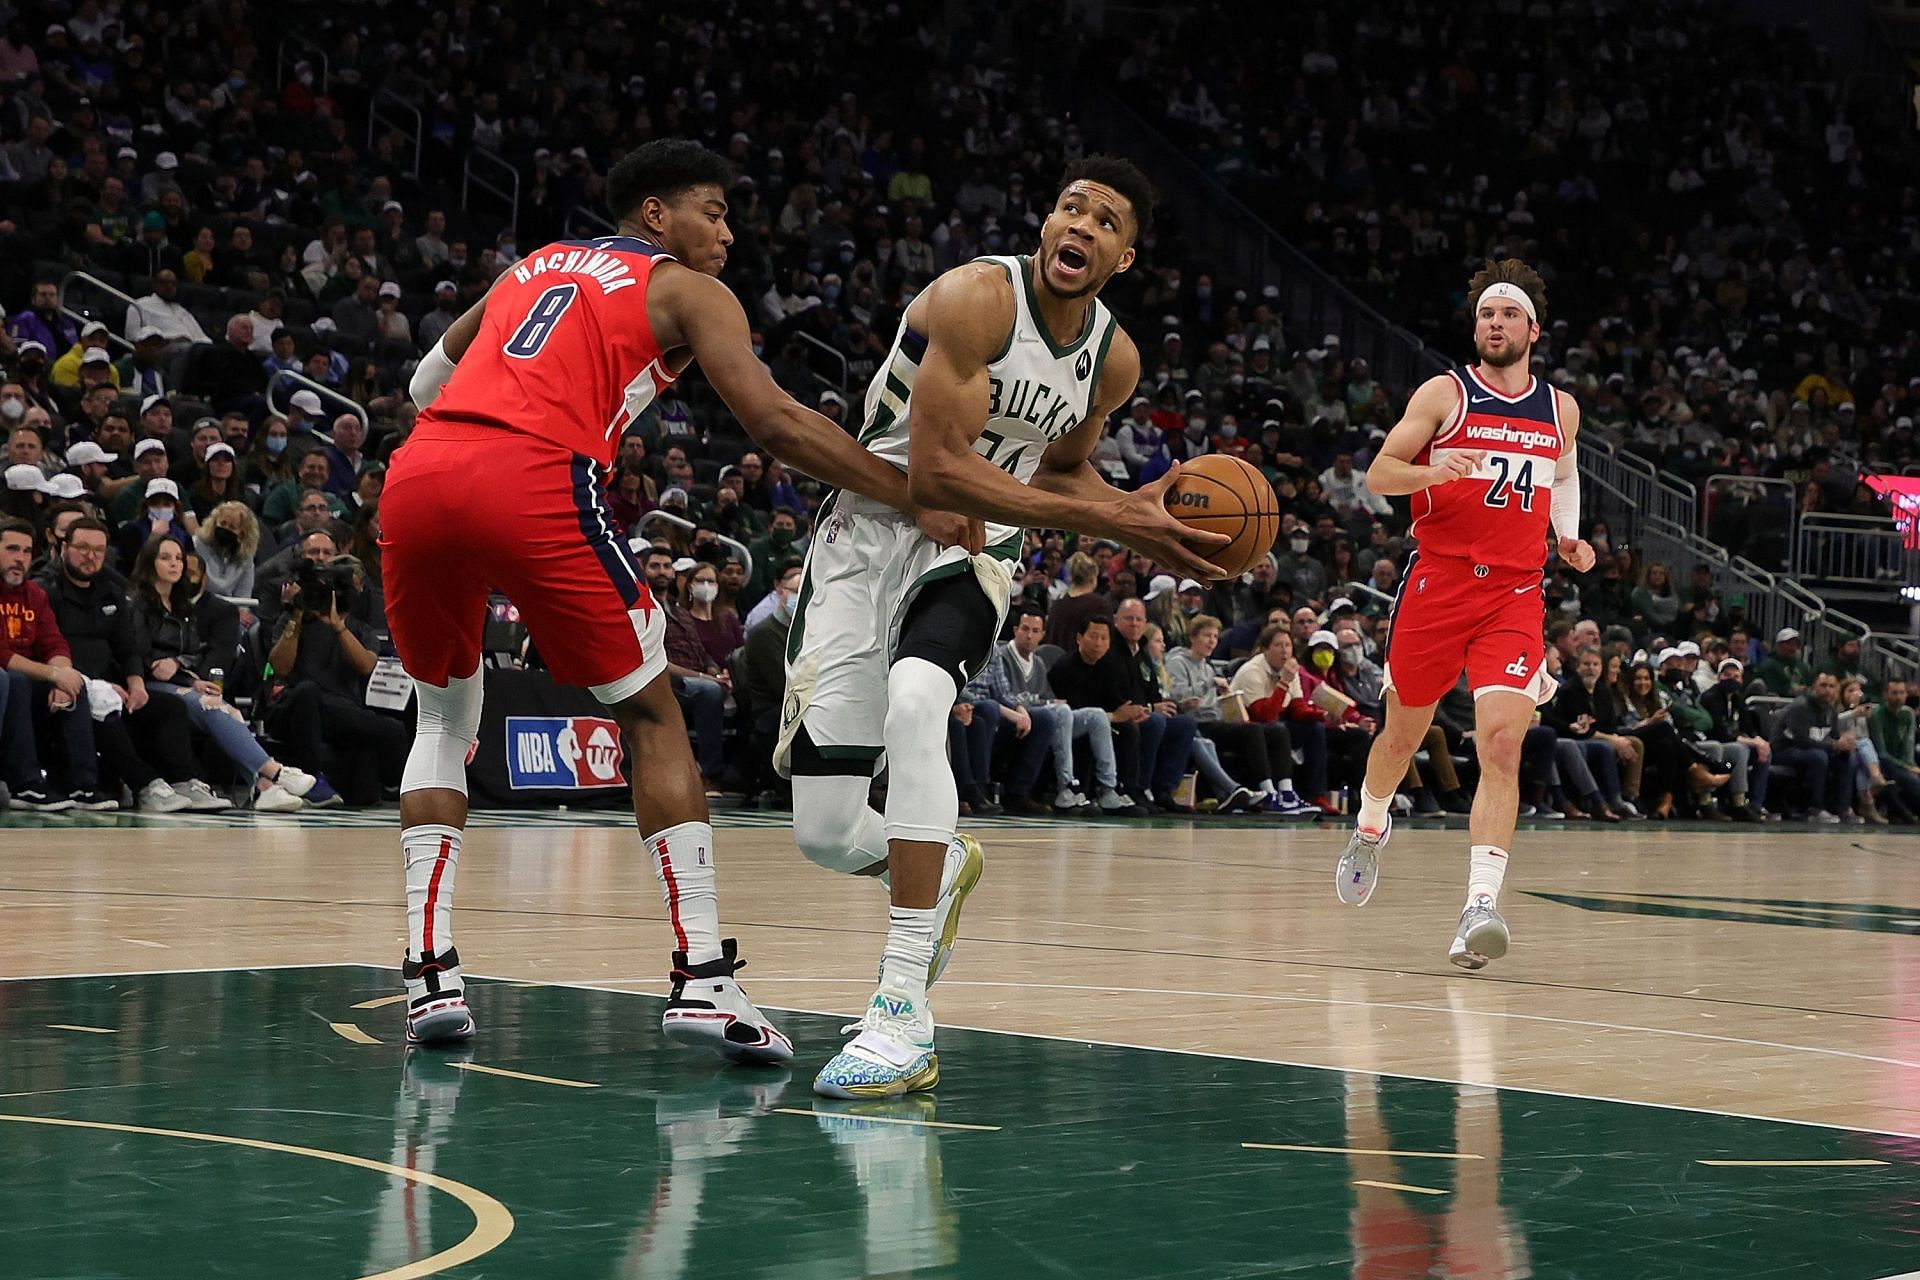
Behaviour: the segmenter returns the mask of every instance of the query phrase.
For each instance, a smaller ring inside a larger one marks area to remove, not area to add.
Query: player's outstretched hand
[[[1206,553],[1232,542],[1230,535],[1197,529],[1178,520],[1166,506],[1167,493],[1178,477],[1181,466],[1176,461],[1161,478],[1129,494],[1113,505],[1113,527],[1119,541],[1177,574],[1207,581],[1218,581],[1229,575],[1203,557]]]
[[[1444,459],[1427,467],[1427,487],[1435,487],[1469,477],[1484,463],[1485,451],[1450,452]]]
[[[941,547],[961,546],[970,554],[980,554],[984,546],[984,524],[980,519],[962,516],[949,512],[922,509],[916,515],[916,526]]]
[[[1596,552],[1586,540],[1561,537],[1558,541],[1558,553],[1574,572],[1583,573],[1590,571],[1596,562]]]

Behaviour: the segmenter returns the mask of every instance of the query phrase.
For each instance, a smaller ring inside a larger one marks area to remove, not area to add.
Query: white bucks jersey
[[[986,366],[991,382],[988,416],[974,445],[976,453],[1025,484],[1030,481],[1045,450],[1092,414],[1101,370],[1116,332],[1116,321],[1107,308],[1095,298],[1082,333],[1068,345],[1057,345],[1038,314],[1028,257],[981,257],[1009,273],[1017,308],[1005,348]],[[866,414],[858,442],[900,469],[908,468],[913,389],[927,340],[902,322],[887,359],[875,375],[866,395]],[[1021,528],[989,523],[985,529],[989,553],[1010,560],[1019,555]]]

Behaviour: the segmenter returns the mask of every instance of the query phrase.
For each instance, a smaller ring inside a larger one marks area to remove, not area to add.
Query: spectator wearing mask
[[[215,596],[243,598],[252,597],[255,578],[255,557],[259,544],[259,524],[251,509],[240,501],[226,501],[211,509],[194,540],[194,549],[203,563],[206,589]]]
[[[769,769],[777,736],[785,687],[785,653],[803,578],[802,564],[790,558],[773,569],[774,586],[748,615],[743,652],[739,666],[741,680],[735,687],[736,700],[744,705],[749,735],[749,756],[755,774],[747,780],[754,782]]]
[[[183,518],[179,489],[173,480],[161,476],[147,482],[139,511],[120,528],[116,537],[117,560],[121,574],[128,572],[149,538],[158,537],[173,541],[183,552],[190,546],[190,537]]]
[[[656,604],[665,614],[664,645],[672,688],[694,735],[698,765],[709,791],[718,793],[726,767],[723,745],[726,695],[731,691],[731,675],[708,652],[694,618],[676,602],[676,576],[690,575],[699,565],[690,557],[676,558],[670,550],[652,546],[642,562]]]
[[[173,541],[154,537],[140,551],[129,580],[145,646],[144,669],[149,691],[158,697],[177,699],[187,712],[195,731],[206,735],[251,782],[252,807],[259,812],[295,812],[306,805],[302,798],[316,792],[316,804],[333,794],[325,779],[275,761],[248,729],[243,716],[225,700],[225,678],[237,672],[240,619],[234,607],[202,593],[203,583],[189,578],[189,556]]]
[[[1263,723],[1245,718],[1241,708],[1242,718],[1230,722],[1221,715],[1220,694],[1231,692],[1228,680],[1216,674],[1211,664],[1224,628],[1218,618],[1202,614],[1189,621],[1187,647],[1170,650],[1165,661],[1169,682],[1167,692],[1181,710],[1195,718],[1199,733],[1241,762],[1242,770],[1260,795],[1259,808],[1291,818],[1315,815],[1320,810],[1300,799],[1293,787],[1293,744],[1285,724],[1277,719]]]
[[[711,562],[701,562],[680,577],[682,607],[690,618],[712,666],[725,671],[733,653],[744,642],[744,627],[736,614],[721,609],[719,605],[720,590],[719,571]]]
[[[48,377],[54,388],[70,390],[80,388],[82,381],[82,366],[91,352],[98,351],[102,354],[92,360],[96,364],[105,364],[105,370],[99,372],[99,379],[118,389],[121,384],[118,372],[113,366],[111,354],[108,350],[109,327],[96,319],[82,324],[78,341],[62,353],[50,366]]]
[[[134,482],[118,489],[109,506],[109,513],[115,522],[125,524],[139,517],[145,504],[148,486],[153,480],[168,478],[171,467],[170,456],[164,441],[148,438],[133,444],[132,453]]]
[[[251,505],[258,509],[269,491],[293,478],[292,468],[295,457],[290,448],[290,434],[285,420],[277,416],[269,416],[262,421],[245,453],[241,471],[241,479]]]
[[[13,809],[58,812],[82,806],[92,811],[118,807],[100,794],[91,716],[85,710],[85,677],[75,668],[44,588],[27,577],[35,539],[35,529],[23,519],[0,519],[0,672],[0,767]],[[49,782],[38,755],[36,725],[51,722],[68,758],[68,788],[57,792]]]
[[[232,806],[196,777],[185,709],[171,700],[155,702],[147,691],[142,662],[144,643],[122,580],[105,573],[108,544],[106,525],[85,516],[69,525],[62,553],[39,580],[76,669],[91,682],[77,709],[94,715],[93,744],[103,764],[137,796],[137,807],[150,812],[215,811]],[[99,700],[116,699],[120,705],[99,719]]]
[[[1276,580],[1287,583],[1296,602],[1324,599],[1329,582],[1325,564],[1312,553],[1313,540],[1310,528],[1295,521],[1285,536],[1286,550],[1276,556]]]
[[[378,803],[384,791],[399,788],[410,739],[404,722],[366,706],[364,690],[378,660],[374,628],[351,615],[361,581],[358,565],[348,557],[335,557],[324,566],[331,581],[318,596],[297,588],[274,630],[268,661],[281,685],[267,705],[265,720],[274,737],[284,744],[288,762],[317,777],[324,775],[323,759],[330,753],[341,766],[335,771],[341,800],[361,806]]]

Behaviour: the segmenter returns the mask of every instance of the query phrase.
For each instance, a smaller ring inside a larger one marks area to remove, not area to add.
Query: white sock
[[[1484,896],[1496,902],[1507,869],[1508,852],[1495,846],[1476,844],[1470,847],[1468,896],[1467,904],[1471,905],[1479,897]]]
[[[1363,782],[1360,788],[1360,802],[1357,818],[1357,829],[1375,836],[1386,829],[1392,793],[1385,797],[1375,797]]]
[[[684,952],[690,965],[697,965],[721,958],[712,826],[705,822],[686,822],[644,837],[667,905],[676,950]]]
[[[453,949],[452,911],[457,863],[464,833],[456,827],[429,824],[406,828],[401,835],[405,872],[407,915],[407,959],[421,960]]]
[[[1277,779],[1273,785],[1277,787],[1279,793],[1294,793],[1294,787],[1293,779],[1289,776]]]
[[[890,926],[883,954],[882,984],[904,985],[924,1001],[927,971],[935,951],[934,926],[936,909],[895,906],[890,908]]]

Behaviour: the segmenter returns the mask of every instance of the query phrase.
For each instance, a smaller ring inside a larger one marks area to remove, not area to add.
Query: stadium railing
[[[1094,144],[1132,157],[1157,182],[1163,203],[1177,212],[1186,239],[1217,264],[1216,271],[1248,289],[1252,303],[1267,284],[1279,288],[1277,310],[1290,333],[1307,337],[1293,346],[1315,346],[1326,332],[1339,336],[1345,352],[1369,357],[1375,377],[1392,387],[1410,388],[1446,368],[1446,362],[1409,331],[1393,323],[1328,274],[1200,166],[1188,154],[1112,93],[1086,86],[1080,95],[1080,121]]]
[[[325,46],[297,33],[288,33],[281,38],[277,47],[275,83],[284,87],[289,77],[289,71],[298,61],[305,60],[317,65],[316,81],[322,94],[330,91],[330,58]]]
[[[389,86],[374,92],[368,106],[368,123],[367,144],[370,149],[382,126],[403,136],[411,146],[412,162],[407,176],[419,179],[424,143],[424,118],[418,107]],[[411,119],[411,129],[405,122]]]
[[[1890,587],[1920,581],[1920,553],[1910,548],[1890,516],[1811,512],[1800,517],[1793,544],[1792,573],[1798,578],[1847,587]]]
[[[1629,508],[1644,518],[1657,518],[1684,529],[1695,530],[1700,505],[1698,491],[1692,484],[1661,471],[1645,459],[1604,441],[1590,438],[1584,434],[1578,440],[1579,458],[1583,471],[1591,473],[1604,488],[1624,499]]]
[[[830,388],[845,394],[848,388],[850,366],[846,355],[813,335],[796,330],[792,335],[803,343],[807,350],[808,372],[825,388]],[[832,378],[820,372],[816,365],[823,360],[838,370],[838,378]]]
[[[108,319],[102,314],[74,307],[67,302],[70,289],[77,293],[80,286],[102,293],[122,303],[124,307],[132,307],[136,300],[125,292],[87,272],[75,270],[67,273],[58,285],[59,307],[63,314],[81,324],[97,319],[107,324],[110,345],[124,352],[132,352],[133,343],[119,332],[119,325]]]
[[[294,388],[286,393],[289,399],[298,390],[310,390],[320,397],[323,406],[338,405],[345,408],[334,412],[352,412],[360,419],[363,430],[370,430],[371,424],[367,410],[355,400],[334,388],[289,370],[275,372],[268,380],[266,397],[269,411],[282,417],[287,415],[288,406],[276,400],[276,393],[288,387]]]
[[[699,527],[696,523],[660,509],[656,509],[642,515],[633,525],[629,539],[630,549],[637,555],[643,555],[649,544],[641,532],[651,524],[664,523],[691,533],[697,531]],[[745,544],[723,534],[716,534],[716,540],[728,548],[743,565],[748,575],[752,576],[754,564],[751,552]]]
[[[460,200],[463,209],[471,211],[470,189],[476,187],[504,203],[507,226],[516,225],[521,191],[521,176],[516,166],[490,150],[475,147],[469,148],[463,161]],[[496,177],[485,176],[489,169]]]

